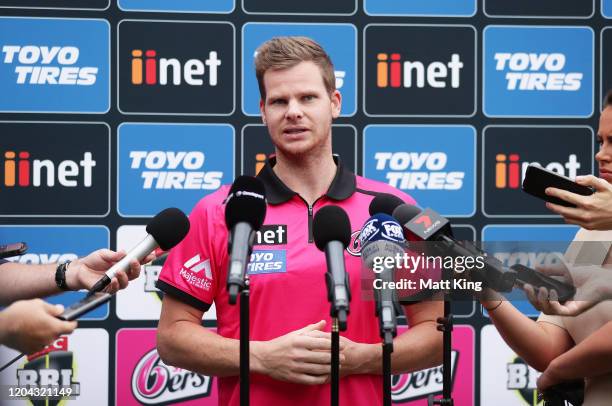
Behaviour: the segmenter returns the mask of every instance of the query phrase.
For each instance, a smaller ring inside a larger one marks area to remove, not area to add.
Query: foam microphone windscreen
[[[255,177],[242,175],[236,178],[230,189],[225,209],[225,218],[228,229],[232,229],[237,224],[241,222],[246,222],[255,230],[259,230],[264,222],[266,213],[265,187],[261,181]]]
[[[187,234],[190,228],[189,218],[178,208],[167,208],[158,213],[147,225],[146,228],[147,233],[151,235],[162,249],[166,251],[178,244]]]
[[[369,213],[371,217],[377,214],[382,213],[392,215],[394,209],[401,205],[406,203],[403,200],[396,196],[391,194],[384,193],[376,196],[371,202],[369,206]]]
[[[313,221],[313,234],[316,246],[320,250],[324,250],[328,242],[333,241],[340,241],[346,249],[351,239],[351,227],[349,218],[345,211],[341,208],[337,206],[330,205],[322,208],[315,214]]]
[[[420,213],[422,210],[413,205],[403,204],[396,207],[392,214],[392,216],[398,221],[401,226],[407,223]]]

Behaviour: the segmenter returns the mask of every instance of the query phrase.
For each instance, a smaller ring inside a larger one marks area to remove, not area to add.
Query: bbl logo
[[[234,110],[234,74],[235,70],[234,51],[235,32],[233,24],[222,22],[148,22],[124,20],[118,26],[118,65],[119,87],[118,103],[120,111],[128,113],[175,114],[194,115],[231,115]],[[196,42],[188,41],[187,38],[199,38]]]
[[[242,0],[243,8],[247,14],[297,14],[336,15],[353,15],[357,9],[357,0],[338,0],[334,1],[318,0],[312,0],[308,2],[285,1],[271,0]]]
[[[371,24],[367,26],[364,32],[364,110],[368,116],[472,116],[476,111],[476,30],[470,26],[432,26]]]
[[[547,209],[543,201],[523,192],[521,187],[527,167],[531,163],[538,163],[542,166],[559,174],[572,178],[593,173],[593,133],[589,127],[573,126],[551,127],[490,126],[484,129],[483,146],[483,210],[486,215],[492,217],[541,216],[553,216],[554,214]]]
[[[473,16],[476,12],[476,0],[438,0],[434,1],[424,0],[412,0],[408,2],[399,2],[392,0],[365,0],[364,6],[365,11],[368,15],[403,16]]]
[[[243,85],[242,110],[247,115],[260,115],[259,107],[260,95],[254,70],[254,60],[256,49],[267,40],[279,36],[308,36],[320,44],[330,56],[335,68],[336,87],[342,95],[342,116],[352,116],[356,113],[357,49],[357,31],[355,26],[350,24],[292,24],[270,23],[248,23],[244,25],[242,33],[243,39],[242,57],[243,61],[242,75]],[[339,2],[326,2],[335,4]],[[297,2],[285,2],[293,4]]]
[[[92,217],[105,216],[110,210],[110,189],[109,185],[110,165],[110,129],[106,123],[13,122],[0,122],[0,133],[5,135],[0,153],[0,198],[2,202],[0,216],[18,216],[29,217],[52,216],[87,216]]]
[[[484,10],[486,15],[500,17],[563,17],[586,18],[593,16],[594,12],[594,0],[590,0],[563,2],[556,0],[540,0],[536,1],[524,0],[505,1],[503,0],[484,0]]]
[[[446,216],[471,216],[475,210],[475,146],[476,139],[475,128],[468,126],[442,126],[370,125],[364,130],[364,176],[384,182],[409,194],[424,207],[431,207]]]
[[[594,36],[593,29],[586,27],[536,27],[488,26],[484,31],[483,57],[484,61],[484,112],[489,117],[590,117],[593,112],[593,82]]]
[[[274,153],[274,147],[272,143],[266,126],[250,124],[243,127],[242,134],[242,173],[249,175],[256,175],[265,164],[267,157]],[[332,149],[334,154],[338,154],[341,160],[342,165],[353,172],[356,172],[356,128],[350,125],[334,125],[332,127]]]
[[[234,130],[230,125],[220,124],[145,124],[127,123],[120,126],[118,136],[119,142],[118,211],[124,216],[152,216],[165,207],[174,206],[188,212],[203,197],[215,191],[224,183],[230,183],[233,178],[233,160]]]
[[[188,0],[157,1],[153,2],[144,2],[137,0],[118,0],[118,5],[120,9],[128,11],[170,12],[206,13],[230,13],[235,9],[234,0],[210,0],[203,2]]]
[[[0,72],[0,111],[11,112],[86,113],[106,113],[110,107],[110,81],[109,77],[110,51],[110,27],[107,20],[79,19],[23,18],[2,17],[0,21]]]
[[[76,0],[0,0],[0,8],[4,7],[9,8],[19,8],[62,9],[89,9],[104,10],[108,8],[110,4],[110,0],[84,0],[80,1]]]

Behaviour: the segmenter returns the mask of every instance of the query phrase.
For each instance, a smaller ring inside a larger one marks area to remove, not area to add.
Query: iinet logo
[[[515,153],[507,155],[502,153],[496,155],[495,176],[495,187],[498,189],[519,189],[524,178],[527,167],[531,164],[543,165],[537,162],[520,162],[520,155]],[[557,162],[550,162],[544,167],[559,174],[573,179],[577,176],[577,172],[581,165],[577,160],[576,154],[569,154],[567,162],[563,163]]]
[[[395,88],[403,87],[408,88],[416,87],[421,88],[428,86],[432,88],[445,88],[449,86],[457,89],[460,85],[460,72],[464,65],[461,61],[459,54],[452,54],[450,61],[446,62],[436,61],[426,65],[418,61],[405,61],[401,62],[401,54],[397,53],[379,53],[377,56],[377,87],[382,88],[390,87]]]
[[[63,47],[55,46],[50,47],[31,45],[22,46],[16,45],[3,45],[2,50],[4,64],[15,64],[14,70],[17,75],[16,83],[20,85],[28,84],[35,85],[71,85],[90,86],[96,83],[98,67],[75,66],[79,59],[80,52],[78,48],[70,46]]]
[[[507,83],[507,90],[548,91],[580,91],[583,74],[578,72],[562,72],[566,64],[566,56],[561,53],[497,53],[493,56],[496,61],[495,70],[507,72],[505,76]]]
[[[143,51],[140,49],[134,49],[131,53],[132,57],[131,64],[131,83],[134,85],[168,85],[171,78],[171,84],[177,86],[183,83],[192,86],[202,86],[206,81],[209,86],[216,86],[218,83],[218,67],[222,64],[215,51],[210,51],[206,60],[192,59],[182,62],[175,58],[158,58],[157,50],[145,50],[143,59]]]
[[[7,150],[4,154],[4,177],[3,182],[5,187],[39,187],[43,186],[54,187],[57,181],[59,185],[70,188],[79,186],[88,187],[92,187],[92,175],[93,169],[96,165],[96,161],[92,159],[92,152],[85,152],[81,161],[65,160],[58,163],[54,162],[49,159],[41,160],[36,159],[32,160],[29,152],[25,151],[16,152]]]

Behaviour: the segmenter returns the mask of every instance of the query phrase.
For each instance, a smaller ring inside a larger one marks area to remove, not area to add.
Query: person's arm
[[[593,187],[596,192],[589,196],[583,196],[565,190],[549,187],[544,191],[547,195],[559,198],[575,205],[576,207],[567,207],[547,202],[546,207],[550,210],[564,217],[566,223],[579,225],[584,228],[590,230],[612,230],[612,185],[605,180],[591,175],[575,177],[578,184]]]
[[[549,365],[538,380],[538,388],[542,390],[561,382],[612,373],[612,341],[610,338],[612,335],[612,322],[608,322],[591,335],[568,351],[555,358]]]
[[[0,312],[0,345],[5,345],[27,354],[35,353],[51,343],[61,335],[71,333],[77,326],[77,321],[67,322],[55,318],[64,311],[63,305],[52,305],[39,299],[24,301],[17,301]]]
[[[497,300],[481,300],[482,305],[489,310],[489,317],[504,340],[513,350],[531,366],[539,371],[543,371],[552,360],[570,349],[573,345],[573,341],[565,329],[547,322],[537,322],[529,318],[518,310],[507,300],[501,298]]]
[[[0,305],[5,305],[18,300],[49,296],[63,292],[57,285],[55,281],[55,275],[58,264],[32,265],[8,262],[0,264]],[[114,264],[126,255],[125,251],[116,252],[106,249],[101,249],[91,253],[87,256],[70,262],[65,273],[67,286],[69,290],[89,289]],[[124,288],[128,285],[128,281],[138,277],[140,272],[140,264],[135,260],[130,263],[130,273],[119,272],[105,291],[114,292]],[[145,263],[151,260],[153,256],[149,255],[141,263]]]
[[[439,301],[427,301],[404,307],[410,329],[394,338],[391,360],[391,369],[394,374],[424,369],[438,365],[442,362],[442,334],[437,329],[436,318],[443,316],[443,303]],[[343,355],[345,355],[345,361],[341,363],[341,375],[360,374],[382,374],[382,347],[381,343],[375,344],[356,343],[342,336],[340,341],[344,343]]]
[[[160,357],[166,364],[212,376],[234,376],[239,374],[239,340],[223,337],[201,326],[203,312],[169,295],[164,295],[157,337],[157,347]],[[331,356],[331,334],[320,331],[326,325],[323,320],[269,341],[250,341],[250,366],[251,372],[267,375],[275,379],[304,384],[323,384],[330,374]]]

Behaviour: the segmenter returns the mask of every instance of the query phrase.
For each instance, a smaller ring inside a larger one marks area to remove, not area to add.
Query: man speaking
[[[265,42],[257,51],[255,66],[261,96],[260,111],[275,148],[276,156],[268,160],[258,176],[265,186],[268,203],[263,229],[276,238],[257,241],[249,266],[251,323],[250,328],[250,398],[253,405],[302,405],[324,404],[330,399],[331,346],[330,311],[324,277],[326,267],[325,256],[314,244],[312,222],[314,214],[324,206],[338,205],[349,214],[354,235],[369,217],[368,206],[378,193],[391,193],[412,204],[413,199],[387,185],[356,176],[341,165],[340,159],[332,155],[331,124],[341,111],[341,94],[336,90],[333,65],[329,57],[317,43],[306,37],[281,37]],[[227,276],[227,233],[223,201],[230,187],[225,186],[198,202],[190,215],[191,229],[185,240],[171,252],[160,275],[158,287],[165,292],[158,332],[158,352],[165,363],[219,378],[219,405],[239,404],[239,306],[229,306],[225,283]],[[341,334],[340,403],[354,405],[382,404],[382,351],[373,301],[362,299],[359,252],[345,250],[344,255],[352,296],[347,330]],[[440,364],[442,355],[442,334],[436,330],[436,318],[442,314],[442,303],[422,302],[404,307],[410,329],[395,339],[392,366],[394,373],[418,370]],[[201,327],[202,316],[215,302],[218,325],[217,333]],[[260,266],[267,261],[275,261],[274,266]]]

